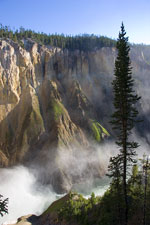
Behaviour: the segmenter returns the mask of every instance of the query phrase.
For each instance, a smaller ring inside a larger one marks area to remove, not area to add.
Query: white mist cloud
[[[63,195],[58,195],[53,191],[51,187],[45,186],[41,186],[37,180],[40,173],[41,168],[38,168],[36,164],[36,172],[33,168],[31,170],[23,166],[19,166],[11,168],[0,169],[0,177],[1,179],[0,192],[5,198],[9,197],[9,214],[4,216],[5,217],[0,217],[0,224],[7,222],[6,224],[10,222],[16,221],[19,217],[30,214],[40,215],[51,203]],[[74,177],[75,179],[70,181],[75,183],[72,188],[72,189],[81,193],[87,198],[91,195],[93,191],[97,195],[102,195],[109,186],[109,179],[105,177],[95,179],[95,170],[92,168],[91,163],[97,167],[99,165],[100,170],[107,171],[108,164],[111,156],[117,155],[118,149],[114,142],[107,142],[100,145],[95,146],[91,151],[80,149],[75,148],[70,151],[64,149],[60,151],[57,156],[57,161],[65,171],[65,172],[69,178]],[[147,155],[149,152],[149,147],[144,139],[140,139],[140,146],[137,150],[138,155],[141,156],[145,152]],[[45,174],[50,170],[52,165],[45,165]],[[134,135],[134,139],[138,139],[140,138]],[[85,179],[81,177],[85,175]],[[102,171],[102,177],[104,174]]]
[[[4,215],[4,217],[0,217],[0,224],[1,224],[7,221],[8,222],[16,221],[17,218],[24,215],[30,214],[34,214],[38,215],[42,213],[57,197],[55,193],[49,188],[44,187],[40,188],[37,189],[35,177],[31,174],[27,168],[22,166],[18,166],[13,168],[7,169],[0,169],[0,180],[1,178],[0,192],[4,197],[5,198],[9,197],[9,203],[8,205],[9,213],[8,215]]]
[[[68,187],[70,182],[70,188],[76,191],[78,191],[84,194],[90,193],[94,190],[95,191],[94,187],[95,188],[102,190],[104,188],[102,186],[108,185],[109,181],[105,182],[105,184],[104,184],[102,179],[105,174],[107,171],[107,169],[109,162],[110,157],[116,155],[118,151],[118,150],[114,142],[106,142],[103,144],[97,145],[93,144],[92,148],[88,149],[83,148],[81,149],[75,147],[70,150],[72,151],[68,151],[68,149],[62,149],[58,152],[57,157],[57,161],[58,165],[60,165],[66,179],[66,184],[68,181]],[[49,172],[50,170],[50,166],[48,170]]]
[[[143,157],[144,154],[149,155],[150,155],[150,147],[146,140],[146,138],[143,138],[139,136],[140,135],[134,133],[133,136],[134,140],[139,144],[139,146],[136,150],[137,156],[138,159]],[[148,136],[150,135],[150,134],[145,135]]]
[[[36,167],[36,172],[33,168],[31,170],[23,166],[15,166],[17,167],[10,168],[0,169],[0,176],[1,180],[0,191],[4,198],[9,198],[9,205],[8,203],[9,214],[3,216],[5,217],[0,217],[0,224],[5,222],[6,224],[17,220],[19,217],[30,214],[40,215],[51,203],[63,195],[58,195],[50,188],[46,186],[41,186],[37,181],[39,172],[40,172],[41,168]],[[103,194],[106,189],[107,189],[109,181],[105,181],[105,183],[103,179],[98,180],[97,184],[93,182],[94,178],[95,172],[90,165],[101,165],[99,169],[106,171],[110,156],[115,154],[115,149],[113,144],[108,143],[100,146],[96,146],[94,151],[88,151],[77,149],[73,149],[71,152],[64,149],[59,152],[57,159],[59,163],[68,175],[68,176],[77,178],[76,183],[73,188],[74,190],[81,191],[87,198],[93,191],[97,194]],[[48,173],[48,171],[52,171],[52,165],[45,165],[45,173]],[[83,175],[84,177],[86,172],[86,179],[81,180]],[[78,177],[81,178],[80,182],[78,182]]]

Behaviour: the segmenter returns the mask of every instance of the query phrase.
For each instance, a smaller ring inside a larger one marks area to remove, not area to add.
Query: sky
[[[0,23],[17,29],[22,26],[27,29],[30,29],[46,33],[56,33],[61,34],[61,33],[73,35],[86,33],[91,34],[95,34],[102,35],[117,39],[122,20],[124,22],[125,28],[128,36],[131,43],[139,43],[150,44],[150,0],[0,0]]]

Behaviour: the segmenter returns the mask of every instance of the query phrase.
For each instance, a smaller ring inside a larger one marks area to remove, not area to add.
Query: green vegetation
[[[64,219],[67,221],[76,221],[78,224],[87,225],[89,224],[89,220],[88,215],[91,211],[98,203],[100,198],[99,197],[95,197],[94,193],[92,193],[91,198],[87,199],[86,199],[80,194],[74,193],[70,193],[69,195],[69,199],[68,199],[63,207],[59,209],[58,214],[59,221],[60,220]]]
[[[117,43],[116,47],[118,51],[118,54],[115,63],[115,69],[114,74],[115,78],[112,83],[113,87],[114,97],[114,106],[115,110],[112,116],[112,121],[111,121],[113,128],[116,132],[116,143],[119,148],[119,154],[115,157],[111,158],[109,168],[109,174],[113,181],[116,189],[122,200],[123,196],[124,214],[124,219],[123,224],[126,225],[128,224],[129,202],[128,195],[128,191],[127,182],[129,170],[130,166],[135,162],[135,157],[136,153],[135,150],[138,146],[138,143],[137,143],[131,139],[132,130],[134,127],[137,120],[136,118],[138,114],[136,107],[138,100],[140,99],[134,91],[134,81],[132,77],[132,71],[131,64],[129,56],[130,48],[128,44],[128,38],[125,36],[126,34],[123,23],[122,22],[121,30]],[[120,203],[120,199],[118,199],[118,210],[119,212],[121,207]],[[120,183],[122,186],[121,188]]]
[[[37,137],[44,129],[44,125],[41,114],[40,113],[39,105],[33,107],[31,112],[29,116],[30,117],[26,116],[28,117],[30,125],[31,126],[27,127],[27,131],[28,135],[27,135],[30,140],[31,137],[31,139],[33,138],[33,134]]]
[[[109,136],[109,134],[105,128],[103,127],[97,122],[93,120],[90,121],[90,125],[93,135],[94,139],[98,142],[100,142],[103,138],[104,135]]]
[[[47,215],[49,213],[56,213],[62,208],[63,208],[66,203],[66,200],[67,196],[64,197],[58,200],[53,203],[52,204],[44,213],[43,215]]]
[[[53,100],[52,102],[51,109],[52,107],[52,111],[54,115],[54,119],[57,121],[58,120],[60,116],[64,114],[65,110],[64,106],[58,101],[57,100]]]
[[[43,214],[42,216],[45,216],[49,214],[55,214],[55,218],[57,218],[57,221],[64,221],[64,224],[69,225],[67,224],[86,225],[120,225],[124,224],[124,200],[121,192],[118,196],[118,191],[115,186],[113,182],[112,182],[109,189],[105,193],[102,197],[95,197],[94,192],[89,199],[85,199],[82,195],[74,192],[71,192],[67,195],[53,203]],[[132,173],[127,181],[128,189],[129,210],[128,217],[128,225],[143,225],[143,217],[145,197],[145,171],[142,169],[147,165],[145,159],[138,161],[136,165],[134,165],[132,169]],[[147,175],[146,177],[147,181],[146,197],[145,218],[145,224],[150,225],[150,167],[150,163],[148,160]],[[122,187],[123,183],[120,183],[120,187]],[[118,200],[121,202],[118,204]]]
[[[74,36],[61,34],[62,35],[56,34],[49,34],[49,35],[42,32],[40,34],[38,31],[38,33],[32,30],[26,30],[22,27],[18,30],[12,30],[7,26],[3,26],[1,23],[0,28],[0,38],[8,38],[16,42],[18,42],[23,48],[23,44],[22,40],[25,39],[29,38],[41,44],[48,45],[61,48],[64,49],[68,49],[72,51],[77,50],[77,49],[81,51],[90,51],[96,49],[98,49],[104,47],[113,47],[116,45],[116,41],[106,37],[102,36],[97,36],[93,34],[91,35],[87,34],[79,35]]]
[[[137,224],[135,225],[140,225],[144,224],[149,225],[150,223],[150,212],[149,214],[150,206],[150,167],[147,167],[147,184],[146,195],[145,216],[145,223],[143,223],[144,213],[145,191],[145,171],[142,169],[146,166],[146,162],[147,161],[143,160],[142,161],[138,161],[138,163],[137,164],[133,166],[132,173],[128,179],[127,183],[128,191],[128,203],[129,201],[128,210],[128,224],[130,225]],[[118,196],[118,189],[116,189],[116,185],[112,184],[111,182],[110,188],[105,194],[102,199],[101,203],[102,205],[101,206],[103,211],[101,221],[106,222],[101,224],[121,225],[124,224],[125,220],[124,209],[125,202],[124,204],[124,198],[122,194],[123,192],[122,190],[123,180],[120,184],[121,191]]]
[[[95,140],[98,142],[102,141],[101,140],[101,131],[97,125],[97,123],[93,122],[92,125],[92,129],[94,136]]]
[[[3,200],[2,197],[4,196],[0,195],[0,215],[3,216],[3,215],[8,213],[8,198],[7,198]]]

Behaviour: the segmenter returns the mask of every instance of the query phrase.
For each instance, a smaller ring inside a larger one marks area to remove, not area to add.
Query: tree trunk
[[[146,161],[145,170],[145,174],[144,185],[145,183],[144,192],[144,197],[143,212],[143,225],[146,225],[146,210],[147,196],[147,176],[148,162],[148,158]]]
[[[127,188],[127,184],[126,180],[127,176],[127,144],[126,146],[127,142],[127,125],[126,127],[127,121],[125,120],[122,121],[123,127],[123,153],[124,157],[123,166],[123,185],[124,193],[125,209],[125,218],[124,225],[127,225],[128,223],[128,203]],[[124,107],[123,109],[125,115],[126,112],[124,111],[126,111]]]

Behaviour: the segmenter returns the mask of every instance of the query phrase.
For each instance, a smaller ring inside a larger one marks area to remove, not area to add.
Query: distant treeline
[[[49,35],[42,32],[38,32],[38,33],[32,30],[28,29],[27,30],[22,27],[21,26],[19,30],[12,30],[10,27],[1,25],[0,23],[0,38],[7,38],[12,39],[12,40],[21,44],[21,40],[29,38],[41,44],[48,45],[61,48],[64,49],[75,50],[77,49],[81,51],[88,51],[101,48],[104,47],[113,47],[116,45],[116,41],[110,38],[103,36],[99,36],[92,34],[91,35],[87,34],[78,35],[74,36],[61,34],[49,34]]]

